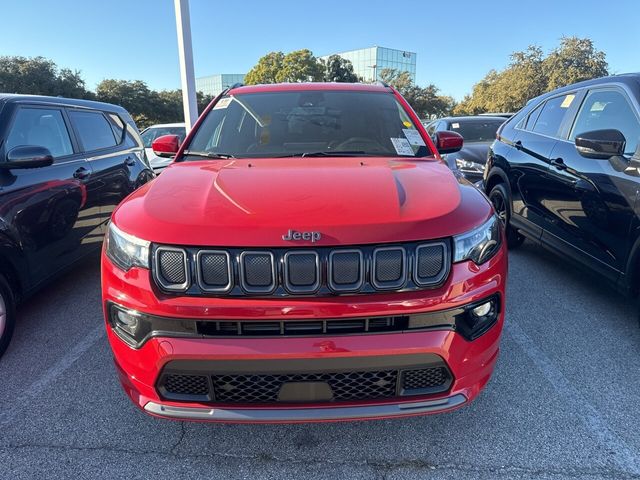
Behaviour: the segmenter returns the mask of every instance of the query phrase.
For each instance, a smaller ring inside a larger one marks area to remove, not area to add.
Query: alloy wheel
[[[507,226],[507,212],[506,201],[500,193],[497,192],[492,195],[490,199],[497,213],[499,218],[503,224],[503,225]]]

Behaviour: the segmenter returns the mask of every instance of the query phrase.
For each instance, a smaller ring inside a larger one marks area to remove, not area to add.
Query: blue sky
[[[317,56],[375,45],[417,52],[417,84],[434,83],[444,92],[459,99],[492,68],[500,69],[505,66],[512,51],[525,49],[529,44],[539,44],[546,52],[556,46],[560,37],[573,35],[591,37],[598,49],[605,50],[612,74],[640,70],[640,0],[581,1],[473,0],[433,1],[325,0],[318,2],[279,0],[250,0],[238,1],[190,0],[196,76],[217,73],[242,73],[248,71],[264,53],[276,50],[289,51],[309,47]],[[2,2],[2,27],[0,31],[0,55],[46,56],[61,66],[79,69],[91,89],[104,78],[139,79],[156,89],[180,87],[173,0],[22,0]]]

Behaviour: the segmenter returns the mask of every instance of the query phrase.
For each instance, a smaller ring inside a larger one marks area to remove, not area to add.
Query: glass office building
[[[243,83],[244,81],[245,74],[215,74],[207,76],[196,78],[196,91],[202,92],[204,95],[216,96],[221,93],[225,89],[237,83]]]
[[[416,61],[417,53],[408,51],[386,48],[384,47],[374,46],[369,48],[337,53],[341,57],[348,60],[353,64],[354,72],[366,82],[370,82],[380,80],[380,72],[384,69],[394,69],[400,72],[405,71],[409,72],[413,83],[415,83],[416,67]],[[330,55],[321,57],[326,60]]]

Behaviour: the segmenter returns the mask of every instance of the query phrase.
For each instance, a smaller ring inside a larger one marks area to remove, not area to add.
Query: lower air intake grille
[[[206,396],[209,394],[209,384],[207,376],[191,375],[165,375],[163,383],[163,390],[170,395]]]
[[[333,393],[333,401],[340,401],[373,399],[391,397],[395,396],[397,380],[397,370],[389,371],[297,374],[255,375],[219,375],[213,376],[213,382],[216,400],[221,402],[236,403],[277,403],[280,390],[284,384],[292,382],[321,382],[326,383],[330,386]]]
[[[186,401],[196,401],[237,404],[272,404],[292,402],[300,403],[362,401],[417,395],[442,393],[448,390],[453,380],[452,376],[447,367],[443,364],[424,368],[396,369],[365,371],[278,373],[271,374],[217,373],[210,376],[178,373],[173,371],[162,374],[158,382],[158,389],[161,396],[169,400]],[[324,393],[320,400],[302,396],[305,389],[317,388]]]
[[[448,370],[444,367],[434,367],[432,368],[404,371],[402,375],[402,389],[404,394],[436,393],[433,391],[440,391],[443,385],[449,385],[452,379]]]

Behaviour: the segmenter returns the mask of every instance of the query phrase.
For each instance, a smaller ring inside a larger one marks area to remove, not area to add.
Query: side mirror
[[[9,169],[36,168],[50,166],[54,160],[52,154],[46,147],[38,146],[17,146],[8,151],[5,162],[0,162],[0,168]]]
[[[164,135],[155,139],[152,143],[152,149],[154,153],[160,157],[169,158],[175,156],[179,149],[180,145],[180,138],[176,135]]]
[[[579,154],[584,157],[594,159],[608,159],[614,156],[620,156],[624,155],[626,140],[623,134],[619,131],[615,129],[603,129],[582,133],[575,136],[575,145]]]
[[[456,152],[462,149],[464,140],[462,136],[456,132],[448,131],[438,131],[435,135],[435,142],[437,150],[441,154],[447,154]]]

